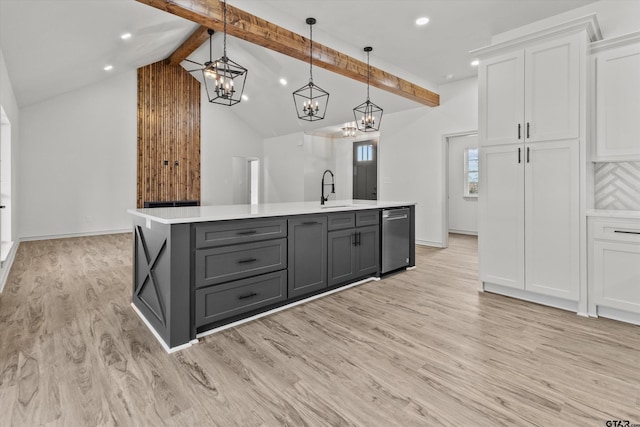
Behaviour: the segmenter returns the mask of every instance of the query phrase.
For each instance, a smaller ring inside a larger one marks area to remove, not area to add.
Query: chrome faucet
[[[334,176],[333,172],[331,170],[327,169],[328,170],[325,170],[322,177],[321,186],[321,205],[324,205],[325,201],[327,201],[329,197],[329,195],[328,194],[325,198],[324,194],[324,190],[325,186],[331,185],[331,193],[335,193]],[[332,184],[325,184],[324,180],[327,173],[328,172],[331,176],[332,180]]]

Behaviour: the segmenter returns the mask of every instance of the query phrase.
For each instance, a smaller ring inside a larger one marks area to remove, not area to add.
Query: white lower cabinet
[[[589,230],[590,262],[590,302],[591,314],[600,315],[635,322],[640,321],[640,219],[636,220],[608,218],[590,218]]]
[[[579,145],[577,140],[519,144],[506,146],[480,147],[479,232],[480,276],[485,285],[492,284],[527,292],[577,302],[580,296],[579,229]]]

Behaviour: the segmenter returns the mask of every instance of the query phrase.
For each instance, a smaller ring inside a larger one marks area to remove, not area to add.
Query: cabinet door
[[[361,277],[372,274],[376,275],[379,271],[380,267],[380,259],[379,250],[380,246],[379,237],[379,230],[378,226],[370,226],[366,227],[361,227],[356,229],[357,252],[356,250],[357,261],[356,265],[357,267],[356,276]]]
[[[479,68],[479,146],[485,146],[518,143],[518,135],[522,143],[524,136],[522,125],[524,114],[524,52],[520,50],[511,53],[488,59],[482,62]]]
[[[597,90],[596,103],[597,126],[596,159],[601,160],[640,160],[640,104],[640,44],[615,49],[598,54],[596,61]]]
[[[594,245],[594,276],[593,280],[595,304],[632,312],[640,313],[640,244],[602,241],[595,240]]]
[[[343,283],[353,278],[356,272],[356,235],[354,229],[348,229],[328,233],[328,285],[331,286]]]
[[[572,36],[540,44],[525,50],[525,120],[524,130],[526,137],[526,141],[531,142],[575,138],[579,137],[579,117],[580,109],[579,98],[580,76],[579,43],[578,36]]]
[[[288,230],[288,297],[292,298],[322,289],[327,286],[327,216],[303,216],[289,219]]]
[[[556,297],[577,301],[579,297],[579,221],[579,144],[574,140],[559,142],[526,144],[525,162],[525,240],[526,244],[525,275],[526,290]]]
[[[479,169],[479,194],[478,198],[479,218],[478,224],[480,275],[482,281],[518,289],[524,289],[524,146],[520,144],[508,146],[481,147]]]

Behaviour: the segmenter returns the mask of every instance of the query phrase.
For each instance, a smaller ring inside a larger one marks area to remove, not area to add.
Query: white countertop
[[[636,219],[640,219],[640,211],[622,210],[613,210],[595,209],[591,209],[587,211],[587,217],[604,217],[615,218]]]
[[[279,203],[230,205],[187,207],[154,208],[130,209],[126,211],[135,216],[140,217],[164,224],[173,224],[240,219],[295,215],[324,213],[382,208],[389,208],[415,205],[415,202],[406,202],[371,200],[337,200],[327,202],[321,206],[319,202],[299,202]]]

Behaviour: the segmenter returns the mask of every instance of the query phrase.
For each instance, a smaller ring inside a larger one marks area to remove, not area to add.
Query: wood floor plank
[[[304,426],[604,425],[608,419],[627,419],[640,424],[640,327],[611,320],[584,318],[572,313],[493,294],[478,292],[477,238],[452,234],[449,249],[416,247],[416,268],[325,297],[204,338],[194,347],[168,355],[131,308],[131,233],[21,243],[0,302],[0,425],[17,426],[115,425]]]

